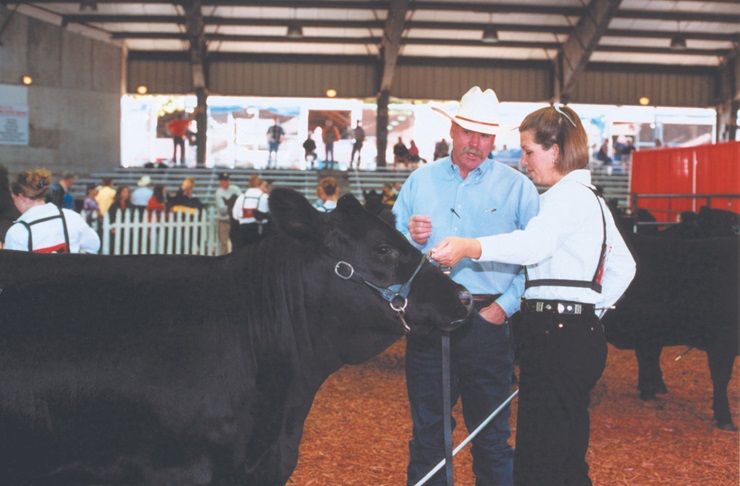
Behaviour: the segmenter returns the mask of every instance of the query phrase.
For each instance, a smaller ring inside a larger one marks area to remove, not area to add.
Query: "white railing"
[[[192,214],[186,214],[181,212],[171,213],[157,211],[150,214],[146,211],[133,210],[117,211],[114,222],[110,221],[109,214],[105,215],[102,221],[101,255],[175,254],[217,255],[219,250],[217,239],[217,221],[215,208],[209,207],[201,211],[194,210]]]

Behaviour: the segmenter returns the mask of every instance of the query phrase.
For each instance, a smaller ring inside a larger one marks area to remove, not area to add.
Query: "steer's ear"
[[[348,211],[359,211],[364,212],[364,209],[362,205],[354,196],[350,194],[346,194],[339,199],[337,203],[337,207],[343,210]]]
[[[326,224],[321,217],[320,213],[313,207],[304,196],[292,189],[284,188],[275,188],[270,192],[269,201],[269,208],[272,219],[285,232],[297,238],[304,240],[313,240],[322,234],[321,228]]]

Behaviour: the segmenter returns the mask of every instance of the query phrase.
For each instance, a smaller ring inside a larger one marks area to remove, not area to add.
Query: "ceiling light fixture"
[[[297,13],[296,9],[293,9],[292,21],[288,23],[287,32],[287,37],[293,39],[298,39],[303,37],[303,31],[301,26],[297,20]]]
[[[687,50],[687,45],[686,36],[679,34],[672,37],[670,43],[670,48],[673,50]]]
[[[301,26],[294,22],[290,24],[289,23],[287,30],[287,37],[289,38],[296,39],[301,38],[303,37],[303,33],[302,28]]]
[[[23,75],[21,78],[21,82],[22,84],[27,86],[32,84],[33,82],[33,78],[29,75]]]
[[[687,48],[686,36],[681,33],[680,26],[680,21],[677,21],[677,33],[671,38],[670,45],[670,50],[686,50]]]
[[[489,24],[483,28],[482,41],[483,43],[487,43],[491,44],[496,43],[499,41],[497,29],[492,25],[492,13],[489,13]]]
[[[87,1],[81,1],[79,5],[79,11],[82,12],[96,12],[98,11],[98,7],[97,2],[93,1],[85,0]]]

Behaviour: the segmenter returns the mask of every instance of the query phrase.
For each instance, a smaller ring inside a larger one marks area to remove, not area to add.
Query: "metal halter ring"
[[[354,270],[351,264],[343,261],[338,261],[335,266],[335,274],[339,277],[345,280],[350,280],[354,274]],[[349,269],[349,275],[347,276],[343,275],[340,270],[342,268]]]
[[[390,307],[395,311],[399,313],[404,313],[408,303],[408,299],[406,297],[402,297],[398,295],[396,295],[396,296],[390,303]],[[403,305],[399,307],[395,307],[394,303],[398,298],[403,299]]]

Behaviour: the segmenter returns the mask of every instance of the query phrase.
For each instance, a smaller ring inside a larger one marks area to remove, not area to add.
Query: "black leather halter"
[[[427,255],[422,255],[421,261],[409,279],[404,284],[394,284],[384,288],[373,283],[360,274],[356,272],[350,263],[343,261],[337,262],[334,269],[336,275],[345,280],[353,280],[367,285],[379,293],[381,297],[389,303],[392,310],[396,312],[404,328],[407,335],[411,330],[404,318],[404,314],[408,303],[408,296],[412,282],[420,270],[423,265],[428,259]]]

